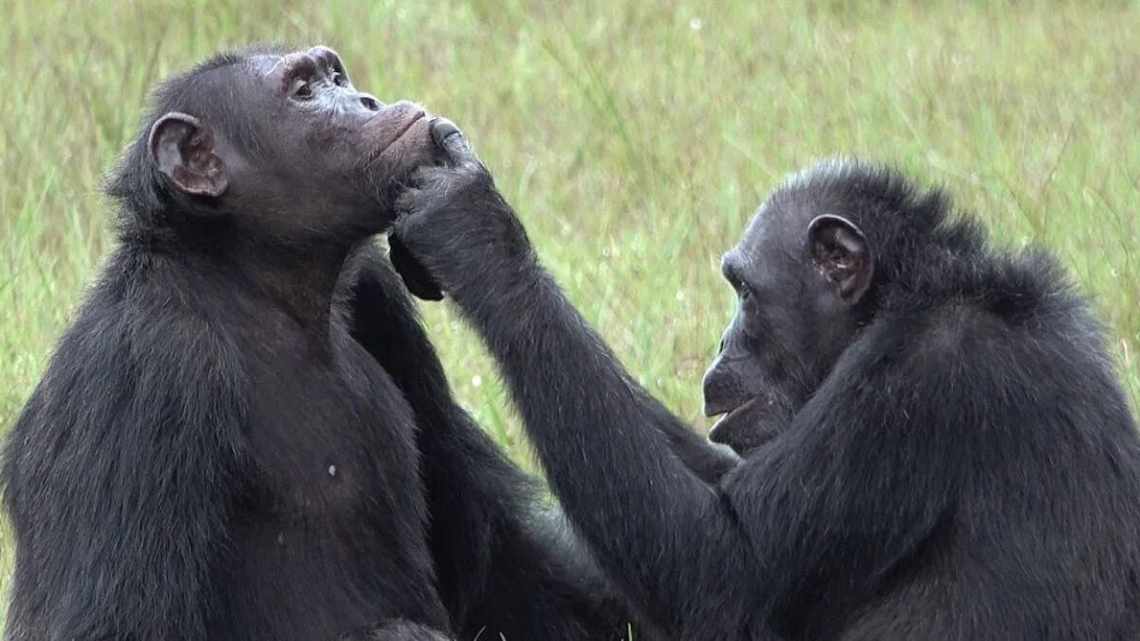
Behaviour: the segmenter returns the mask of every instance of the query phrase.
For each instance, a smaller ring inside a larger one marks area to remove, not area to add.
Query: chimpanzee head
[[[722,258],[723,273],[738,295],[738,309],[723,337],[719,354],[704,378],[705,411],[708,416],[722,415],[709,436],[745,454],[775,436],[823,383],[841,355],[883,306],[885,292],[894,284],[909,278],[907,265],[928,265],[940,255],[933,245],[937,236],[934,231],[946,217],[947,203],[938,191],[917,195],[906,181],[889,171],[855,162],[827,161],[790,179],[767,199],[749,225],[741,242]],[[943,241],[973,247],[975,238],[947,238]],[[969,226],[956,226],[957,233],[971,233]]]
[[[407,101],[387,105],[354,87],[339,55],[326,47],[288,53],[272,48],[219,56],[161,86],[156,95],[156,109],[114,176],[108,192],[124,204],[125,227],[135,230],[193,229],[224,220],[227,225],[297,243],[323,236],[350,240],[380,231],[393,220],[392,202],[400,184],[417,167],[439,157],[428,128],[429,118],[424,109]]]

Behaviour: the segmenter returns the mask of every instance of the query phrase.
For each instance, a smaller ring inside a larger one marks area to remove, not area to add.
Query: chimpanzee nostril
[[[361,104],[370,111],[379,111],[382,106],[380,102],[371,96],[363,93],[360,97]]]

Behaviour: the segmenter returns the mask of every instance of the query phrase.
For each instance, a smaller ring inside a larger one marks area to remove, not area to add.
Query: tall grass
[[[699,382],[733,302],[717,274],[718,257],[737,239],[753,208],[782,176],[818,157],[842,153],[886,161],[954,193],[959,206],[986,218],[1000,244],[1044,243],[1058,252],[1112,329],[1112,348],[1133,399],[1140,398],[1140,115],[1140,5],[1134,2],[1103,3],[1001,2],[690,2],[616,3],[602,0],[568,3],[478,0],[466,3],[203,1],[45,3],[28,0],[0,0],[6,38],[0,39],[0,377],[0,433],[13,422],[110,243],[108,207],[99,190],[101,179],[136,128],[148,86],[220,48],[258,41],[330,44],[343,54],[356,83],[383,98],[412,97],[463,125],[525,221],[545,262],[634,372],[680,414],[701,428]],[[493,369],[476,341],[445,306],[431,306],[425,313],[459,394],[491,432],[522,461],[527,453]]]

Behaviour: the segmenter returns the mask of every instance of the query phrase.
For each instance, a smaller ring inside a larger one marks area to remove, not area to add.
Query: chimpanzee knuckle
[[[462,167],[456,166],[449,166],[445,167],[436,168],[439,184],[452,188],[456,185],[460,185],[466,182],[466,178]]]
[[[465,168],[475,181],[482,185],[493,186],[494,181],[490,171],[481,162],[474,160],[467,164]]]
[[[453,190],[456,181],[451,169],[441,168],[433,168],[430,174],[426,174],[422,187],[426,199],[437,200],[440,194],[444,194]]]
[[[468,167],[457,167],[449,169],[447,184],[439,191],[451,202],[469,202],[483,200],[482,196],[489,188],[482,172]]]
[[[418,230],[421,226],[422,214],[413,211],[398,218],[393,226],[393,232],[403,243],[410,251],[415,243],[418,235]]]
[[[433,166],[425,169],[433,184],[447,182],[453,180],[454,168],[450,166]]]
[[[420,205],[420,211],[426,213],[430,212],[433,220],[438,221],[441,219],[441,212],[447,209],[453,201],[452,191],[449,184],[440,188],[425,193]]]
[[[430,174],[431,167],[420,167],[414,170],[413,170],[409,177],[409,184],[413,186],[420,186],[424,184]]]
[[[450,167],[426,167],[421,170],[419,186],[426,192],[437,192],[449,189],[452,184],[456,181],[454,168]]]
[[[408,180],[408,190],[423,190],[426,186],[431,184],[432,180],[432,175],[428,168],[419,168],[412,172]]]
[[[402,214],[401,219],[405,218],[412,213],[418,210],[419,206],[422,201],[422,195],[418,190],[408,189],[397,196],[394,205],[396,211]]]
[[[456,166],[456,169],[465,174],[470,175],[475,175],[485,171],[484,167],[477,160],[470,158],[466,158],[461,163]]]

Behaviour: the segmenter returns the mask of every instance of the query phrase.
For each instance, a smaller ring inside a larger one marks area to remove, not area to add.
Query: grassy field
[[[734,301],[718,276],[718,256],[735,242],[755,206],[784,175],[823,155],[852,154],[895,164],[926,182],[948,187],[960,208],[985,217],[1000,244],[1042,243],[1058,251],[1113,330],[1111,347],[1133,399],[1140,398],[1140,116],[1140,3],[941,3],[875,2],[853,9],[840,2],[639,3],[486,1],[458,3],[219,1],[62,3],[1,0],[0,88],[0,429],[11,425],[110,244],[110,211],[100,192],[100,180],[135,131],[148,86],[218,49],[256,41],[329,44],[341,52],[356,83],[383,99],[414,98],[463,125],[524,219],[541,254],[575,301],[642,381],[700,429],[700,381]],[[434,306],[425,312],[459,394],[485,425],[520,461],[529,458],[498,381],[480,346],[446,307]],[[5,554],[0,543],[0,591]]]

